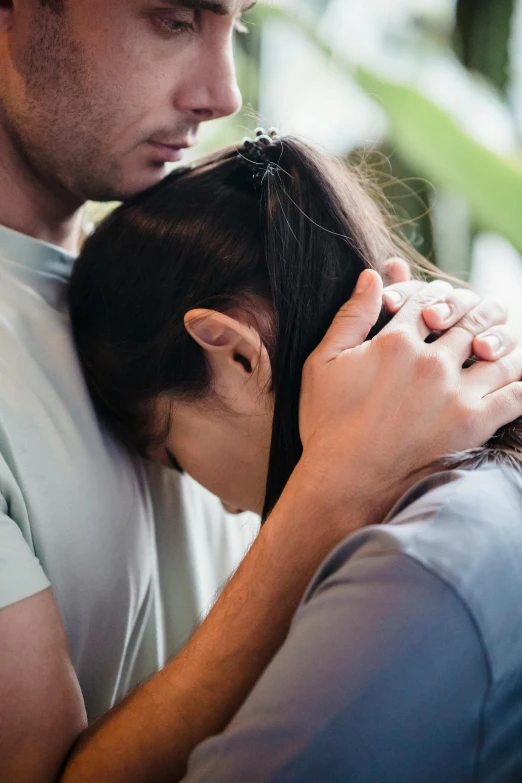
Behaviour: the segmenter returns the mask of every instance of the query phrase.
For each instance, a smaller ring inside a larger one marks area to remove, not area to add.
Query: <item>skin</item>
[[[271,370],[269,357],[257,330],[245,320],[214,311],[194,310],[186,314],[185,322],[187,330],[203,349],[212,372],[212,393],[204,400],[193,403],[184,401],[164,399],[157,410],[158,425],[165,413],[170,413],[170,430],[165,442],[152,456],[168,465],[173,455],[180,467],[220,498],[227,509],[236,513],[247,510],[261,514],[263,507],[271,441],[274,399],[270,390]]]
[[[233,514],[248,510],[260,514],[262,510],[270,447],[273,402],[270,395],[260,389],[255,393],[254,384],[245,379],[245,396],[252,390],[250,412],[237,413],[235,405],[229,406],[224,398],[213,399],[205,404],[174,403],[174,409],[169,436],[165,445],[184,471],[221,500],[226,509]]]
[[[340,312],[324,340],[305,365],[300,410],[303,457],[252,548],[212,610],[183,651],[94,725],[88,728],[80,687],[70,661],[63,624],[50,589],[0,611],[0,755],[5,783],[171,783],[183,777],[189,755],[200,741],[224,729],[285,639],[292,616],[310,578],[326,554],[349,533],[379,520],[407,486],[410,474],[448,450],[484,443],[497,428],[522,414],[522,359],[499,307],[444,287],[395,286],[401,298],[390,307],[401,311],[390,327],[369,344],[361,345],[380,312],[383,293],[380,277],[366,272],[362,287]],[[82,205],[86,198],[126,197],[158,181],[165,172],[163,153],[148,142],[193,142],[200,123],[235,111],[240,104],[231,56],[232,33],[242,5],[238,0],[224,0],[224,15],[204,11],[187,20],[187,10],[162,0],[66,0],[64,20],[35,0],[0,0],[0,223],[70,250],[77,249]],[[195,25],[195,32],[169,35],[151,23],[151,15]],[[464,376],[461,358],[475,349],[494,361]],[[426,346],[427,320],[432,328],[450,329],[448,345]],[[398,283],[409,277],[405,263],[393,260],[386,273]],[[501,338],[497,352],[478,336],[493,332]],[[432,307],[445,301],[451,310],[443,321]],[[368,441],[368,431],[379,432],[378,442]]]
[[[242,11],[252,5],[251,1],[227,3],[231,13],[224,16],[178,7],[164,0],[75,0],[67,2],[64,16],[42,8],[37,0],[14,0],[14,14],[9,3],[0,3],[0,32],[9,33],[0,36],[0,140],[9,153],[8,160],[3,156],[1,177],[21,184],[27,204],[25,218],[10,216],[9,224],[34,235],[41,234],[43,224],[55,223],[50,239],[60,243],[77,223],[77,212],[86,200],[121,200],[152,186],[164,177],[169,153],[150,142],[188,147],[194,144],[201,123],[237,112],[242,102],[235,77],[232,49],[234,27]],[[40,206],[41,220],[36,225],[28,215]]]
[[[194,310],[186,313],[185,324],[188,332],[204,351],[207,362],[212,371],[211,391],[204,400],[190,401],[163,398],[156,407],[157,424],[160,428],[166,414],[170,416],[170,429],[164,443],[153,452],[152,458],[168,466],[174,459],[179,466],[203,486],[220,498],[227,509],[236,513],[247,510],[261,514],[263,507],[271,443],[274,406],[274,396],[270,389],[271,375],[270,359],[257,330],[249,324],[247,314],[233,316],[210,310]],[[458,350],[459,341],[451,332],[439,338],[438,347]],[[452,294],[469,303],[476,301],[476,295],[463,289]],[[463,363],[468,358],[466,337],[460,337]],[[484,306],[483,302],[472,313],[474,319]],[[498,309],[495,316],[499,322],[503,320],[502,310]],[[435,312],[440,312],[440,306],[434,305]],[[431,331],[425,326],[425,337]],[[499,323],[497,331],[505,328]],[[494,305],[486,303],[487,308]]]

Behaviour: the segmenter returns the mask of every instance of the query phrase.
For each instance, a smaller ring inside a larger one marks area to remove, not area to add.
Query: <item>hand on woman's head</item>
[[[469,289],[461,288],[454,289],[450,283],[440,281],[444,288],[436,302],[429,298],[422,313],[425,324],[432,332],[444,332],[459,323],[470,310],[480,302],[480,297]],[[383,276],[388,284],[385,288],[383,301],[387,312],[391,315],[396,315],[411,297],[426,289],[427,283],[417,280],[412,280],[410,266],[403,258],[392,258],[383,265]],[[480,334],[474,339],[472,352],[477,359],[484,361],[496,361],[513,350],[518,342],[512,329],[506,326],[495,330],[494,335],[487,332]],[[502,308],[501,304],[497,302],[497,307]]]
[[[436,282],[421,287],[382,331],[370,341],[362,341],[370,320],[375,317],[375,303],[382,293],[382,281],[375,273],[365,272],[351,300],[341,309],[324,339],[305,364],[301,399],[300,422],[304,451],[302,461],[308,482],[319,481],[318,492],[330,494],[332,508],[342,509],[345,503],[357,503],[361,497],[361,524],[379,521],[404,491],[426,471],[436,470],[436,461],[448,454],[482,446],[500,427],[522,415],[522,348],[504,348],[505,359],[492,363],[463,366],[473,351],[474,340],[483,332],[503,334],[506,315],[503,309],[466,291],[468,297],[466,301],[446,283]],[[422,318],[423,309],[445,300],[458,304],[465,315],[436,342],[428,344],[426,340],[431,331]]]
[[[303,454],[298,420],[303,368],[303,442],[308,450],[310,428],[319,432],[323,465],[314,460],[317,474],[329,476],[321,490],[326,493],[358,450],[360,468],[399,487],[405,466],[422,467],[427,456],[484,439],[517,408],[498,393],[489,405],[477,402],[477,389],[487,396],[502,373],[508,382],[516,371],[517,354],[486,369],[484,378],[464,373],[444,337],[435,348],[425,344],[427,318],[440,325],[440,310],[429,306],[444,301],[451,306],[446,329],[470,308],[470,294],[439,287],[435,298],[423,295],[421,284],[410,282],[407,264],[395,256],[399,247],[378,204],[373,200],[356,172],[294,138],[269,140],[269,161],[260,146],[228,150],[169,177],[155,188],[118,208],[87,241],[74,271],[70,289],[71,320],[87,381],[101,415],[116,435],[143,455],[168,439],[177,462],[230,505],[270,512]],[[388,322],[382,304],[382,283],[377,271],[401,294],[395,318],[374,341],[358,345]],[[510,340],[503,324],[482,313],[468,316],[467,331],[480,323],[483,332],[494,325],[506,348]],[[350,297],[363,270],[373,284],[343,309],[323,341],[336,312]],[[404,445],[404,463],[394,459]],[[491,346],[493,341],[477,341],[474,346]]]

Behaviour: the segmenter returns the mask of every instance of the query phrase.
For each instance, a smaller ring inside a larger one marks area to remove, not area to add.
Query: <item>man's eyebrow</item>
[[[197,11],[208,11],[217,15],[224,16],[229,14],[229,10],[223,3],[218,0],[163,0],[168,4],[173,6],[182,7]]]
[[[230,15],[230,9],[223,3],[218,0],[164,0],[170,5],[179,6],[198,11],[207,11],[222,16]],[[241,13],[245,13],[253,8],[256,4],[258,0],[255,0],[245,8],[241,9]]]

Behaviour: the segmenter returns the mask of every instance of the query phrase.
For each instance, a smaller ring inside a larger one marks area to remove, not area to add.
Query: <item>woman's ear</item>
[[[232,399],[245,392],[250,393],[254,388],[268,387],[271,379],[270,362],[267,351],[256,329],[225,314],[213,310],[195,309],[187,313],[184,320],[186,330],[205,352],[208,361],[212,368],[214,388],[223,396]]]

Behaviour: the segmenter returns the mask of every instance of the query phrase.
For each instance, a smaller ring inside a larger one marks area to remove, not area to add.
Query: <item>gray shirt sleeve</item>
[[[473,780],[480,740],[481,715],[489,684],[489,669],[480,637],[464,604],[449,585],[419,562],[399,551],[388,551],[370,536],[369,547],[363,546],[354,559],[340,548],[296,614],[286,642],[225,732],[203,743],[192,755],[185,783],[277,783],[291,780],[305,783],[459,783]]]
[[[0,609],[9,606],[44,590],[49,587],[50,583],[39,561],[30,545],[24,537],[21,527],[9,515],[9,506],[0,489]],[[2,472],[3,464],[0,457],[0,486],[3,482]]]

